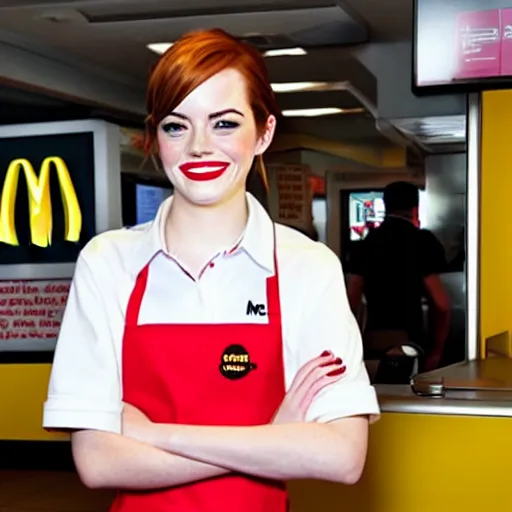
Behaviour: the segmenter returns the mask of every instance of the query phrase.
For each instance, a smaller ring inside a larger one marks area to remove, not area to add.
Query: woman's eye
[[[229,130],[237,128],[239,125],[239,123],[232,121],[222,120],[220,120],[215,123],[214,128],[216,129],[225,130]]]
[[[162,130],[166,133],[170,135],[176,135],[181,133],[185,128],[186,127],[182,124],[173,122],[169,122],[162,125]]]

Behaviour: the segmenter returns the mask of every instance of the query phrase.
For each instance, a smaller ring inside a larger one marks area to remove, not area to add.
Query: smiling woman
[[[163,202],[153,223],[105,233],[94,238],[80,254],[56,349],[44,419],[45,428],[71,430],[74,459],[83,482],[89,487],[121,489],[111,511],[126,512],[156,511],[207,512],[221,509],[227,512],[286,512],[287,502],[284,480],[308,477],[352,484],[360,478],[366,456],[368,419],[378,417],[379,408],[363,364],[360,335],[347,301],[341,264],[329,249],[284,226],[274,224],[260,203],[245,189],[250,170],[272,141],[278,110],[261,55],[255,49],[217,29],[186,34],[162,57],[149,80],[146,150],[157,152],[175,192]]]

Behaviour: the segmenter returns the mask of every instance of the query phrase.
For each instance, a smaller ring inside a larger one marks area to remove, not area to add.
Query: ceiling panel
[[[281,120],[279,124],[279,129],[285,133],[299,133],[329,140],[351,143],[358,143],[384,145],[389,145],[389,141],[380,134],[376,129],[374,120],[369,114],[359,115],[339,115],[327,116],[320,118],[307,118],[285,119]]]
[[[80,12],[91,14],[92,8],[113,13],[131,7],[133,12],[148,16],[157,9],[195,8],[198,14],[201,7],[208,9],[230,6],[234,0],[182,2],[118,2],[111,0],[105,2],[85,2],[74,7],[61,6],[57,9],[43,8],[0,9],[0,30],[22,35],[40,50],[42,44],[118,72],[140,79],[145,79],[150,65],[155,60],[145,45],[154,42],[174,41],[185,32],[196,29],[220,27],[237,36],[264,35],[270,40],[269,46],[277,47],[288,46],[323,46],[361,43],[367,39],[366,28],[350,19],[343,10],[329,2],[322,1],[313,8],[306,8],[313,0],[267,2],[269,9],[275,4],[283,8],[290,5],[295,8],[285,10],[215,15],[201,15],[104,23],[89,23],[86,17],[81,17]],[[239,3],[247,7],[255,0]]]
[[[201,28],[221,27],[237,36],[263,35],[270,39],[270,46],[300,45],[308,48],[308,56],[268,59],[267,64],[271,80],[277,82],[304,81],[349,81],[359,87],[375,106],[377,102],[375,77],[351,57],[349,46],[366,41],[368,37],[366,24],[357,22],[338,5],[344,2],[323,0],[109,0],[53,2],[19,1],[0,1],[0,38],[27,49],[72,64],[80,63],[103,70],[130,84],[139,86],[145,83],[150,69],[158,58],[145,47],[150,42],[173,41],[186,31]],[[375,128],[374,119],[367,115],[343,115],[326,118],[282,120],[282,129],[335,139],[371,140],[385,140]],[[341,92],[278,95],[283,109],[331,106],[351,109],[360,105],[351,94]],[[350,3],[366,5],[366,9],[383,11],[381,2],[372,4],[367,0],[358,0]],[[372,12],[373,20],[377,14]]]
[[[413,0],[337,0],[341,7],[359,20],[366,23],[370,30],[371,40],[385,40],[389,41],[410,40],[412,36]]]
[[[306,92],[279,94],[277,95],[280,108],[283,110],[297,108],[300,104],[300,108],[320,108],[333,107],[347,109],[362,108],[361,104],[354,96],[347,92],[343,91],[334,91],[332,92]]]
[[[94,3],[90,2],[79,9],[90,21],[96,23],[121,20],[152,19],[171,17],[186,17],[202,15],[215,16],[225,14],[272,11],[329,7],[336,7],[336,2],[329,0],[213,0],[209,1],[201,0],[175,0],[171,1],[147,0],[143,4],[137,1],[117,3],[113,2]]]

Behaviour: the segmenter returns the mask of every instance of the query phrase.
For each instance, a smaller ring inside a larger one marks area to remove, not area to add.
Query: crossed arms
[[[171,487],[220,476],[233,472],[277,480],[312,478],[348,484],[356,483],[361,476],[366,456],[368,429],[368,419],[362,416],[341,419],[328,423],[306,423],[304,419],[311,402],[322,389],[343,378],[344,367],[342,362],[330,353],[311,360],[300,369],[271,423],[263,426],[245,427],[221,427],[154,424],[141,411],[125,403],[123,415],[123,431],[121,435],[101,431],[81,430],[72,433],[72,444],[74,460],[83,483],[90,488],[110,488],[144,490]]]

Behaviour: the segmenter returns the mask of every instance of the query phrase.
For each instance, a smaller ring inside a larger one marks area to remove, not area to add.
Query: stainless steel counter
[[[382,412],[409,413],[443,415],[452,415],[512,417],[512,360],[499,358],[460,363],[449,367],[422,375],[421,378],[438,380],[442,379],[445,387],[445,397],[420,397],[413,393],[410,386],[402,385],[376,385],[377,391]]]

